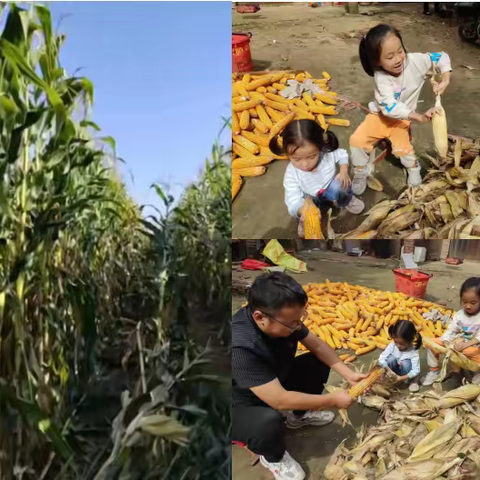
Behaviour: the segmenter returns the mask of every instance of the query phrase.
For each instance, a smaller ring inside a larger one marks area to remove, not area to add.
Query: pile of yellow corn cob
[[[336,350],[351,350],[339,356],[347,363],[354,361],[356,357],[372,351],[376,348],[384,350],[391,341],[388,332],[388,327],[400,320],[409,320],[413,322],[422,337],[431,338],[437,338],[443,335],[445,329],[439,320],[435,324],[421,315],[435,308],[444,315],[453,315],[452,311],[443,306],[420,299],[408,296],[402,293],[376,290],[365,287],[350,285],[346,283],[332,283],[328,279],[323,283],[310,283],[303,286],[308,298],[307,311],[308,315],[305,325],[320,338]],[[306,350],[304,346],[299,344],[298,355]]]
[[[329,125],[344,126],[350,126],[350,121],[327,117],[337,115],[335,107],[338,103],[336,98],[337,94],[329,90],[328,83],[331,77],[327,72],[323,72],[323,79],[315,79],[307,72],[294,73],[290,72],[274,72],[267,74],[253,75],[247,74],[240,76],[233,74],[232,81],[232,200],[236,197],[242,185],[242,177],[262,175],[266,170],[266,165],[275,159],[286,159],[286,157],[273,154],[269,148],[270,139],[283,131],[290,121],[297,119],[310,119],[318,122],[323,129],[327,130]],[[286,99],[278,93],[286,87],[289,80],[294,80],[301,82],[311,78],[325,93],[316,93],[313,97],[306,92],[302,98]]]

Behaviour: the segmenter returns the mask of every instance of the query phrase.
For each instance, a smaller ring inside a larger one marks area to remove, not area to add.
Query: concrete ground
[[[407,50],[411,52],[447,51],[452,59],[453,72],[451,84],[441,100],[447,113],[450,133],[471,137],[478,136],[480,124],[480,91],[478,87],[480,71],[467,69],[464,65],[480,69],[480,48],[461,42],[458,36],[456,22],[433,15],[429,17],[422,15],[422,3],[387,4],[360,8],[360,15],[346,15],[343,7],[323,7],[312,9],[305,3],[276,5],[263,4],[257,14],[233,14],[233,32],[252,32],[251,49],[255,70],[294,69],[308,70],[314,77],[320,77],[325,69],[332,75],[331,87],[344,97],[367,106],[373,98],[373,80],[364,73],[358,58],[359,40],[369,29],[379,23],[390,23],[400,29]],[[266,175],[247,179],[233,204],[233,238],[295,238],[297,234],[296,221],[289,216],[284,204],[282,180],[287,165],[286,161],[277,161],[269,165]],[[377,166],[375,175],[385,186],[384,192],[367,191],[362,197],[368,208],[387,197],[396,198],[405,186],[405,173],[397,159],[391,158],[383,161]],[[351,120],[350,128],[332,127],[343,148],[348,148],[348,139],[365,117],[365,111],[356,108],[341,111],[339,117]],[[418,154],[434,152],[431,124],[412,126],[413,144]],[[337,233],[351,231],[365,218],[339,212],[332,225]],[[434,96],[428,83],[421,94],[418,110],[424,112],[433,105]],[[421,160],[424,169],[431,166]]]
[[[391,270],[400,266],[397,260],[378,260],[372,257],[354,258],[338,253],[329,252],[303,251],[296,256],[306,261],[309,269],[307,274],[291,274],[299,283],[322,282],[327,278],[333,282],[341,281],[386,290],[395,291],[395,279]],[[341,421],[338,416],[332,424],[319,428],[311,427],[287,432],[287,447],[292,456],[301,463],[307,474],[307,480],[319,480],[330,456],[341,441],[346,438],[350,441],[354,440],[356,431],[363,424],[370,425],[376,422],[377,412],[356,404],[349,409],[349,416],[354,428],[348,427],[342,428]],[[444,304],[453,309],[459,309],[459,288],[465,279],[478,273],[479,262],[466,262],[458,266],[449,266],[442,262],[427,262],[421,265],[421,270],[433,274],[428,285],[426,299]],[[233,480],[264,480],[273,478],[271,474],[259,464],[254,466],[250,464],[253,458],[250,453],[236,445],[233,449]],[[353,365],[368,365],[380,354],[377,350],[359,358]],[[232,311],[237,311],[245,301],[245,296],[233,295],[232,300]],[[451,378],[442,385],[445,390],[459,386],[457,379]],[[331,373],[328,384],[339,385],[342,379],[335,373]],[[241,276],[253,279],[262,272],[242,271]],[[421,350],[422,371],[426,371],[425,351]],[[240,273],[234,270],[233,279]]]

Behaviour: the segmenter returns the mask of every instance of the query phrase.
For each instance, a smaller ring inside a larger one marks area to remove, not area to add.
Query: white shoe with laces
[[[421,176],[421,171],[420,167],[413,167],[411,168],[407,168],[408,176],[408,185],[412,187],[415,187],[420,185],[424,182]]]
[[[322,426],[326,425],[330,423],[334,420],[335,416],[334,412],[326,411],[307,411],[304,415],[300,417],[296,415],[292,412],[287,412],[286,423],[287,428],[293,429],[297,429],[306,426]]]
[[[433,385],[433,383],[437,382],[440,376],[440,372],[438,371],[430,371],[426,376],[422,378],[422,382],[421,380],[422,385],[427,386]]]
[[[274,476],[276,480],[305,480],[305,473],[300,464],[293,459],[286,450],[283,457],[279,462],[273,463],[267,461],[263,455],[259,457],[260,462],[263,466],[271,471]]]

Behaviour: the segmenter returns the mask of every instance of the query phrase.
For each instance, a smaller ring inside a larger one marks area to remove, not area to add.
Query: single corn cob
[[[261,121],[260,120],[255,118],[256,119],[252,119],[252,123],[256,129],[263,133],[268,133],[270,129],[270,128]]]
[[[319,106],[317,107],[311,107],[311,111],[314,113],[326,115],[335,115],[338,113],[335,109],[334,106]]]
[[[253,154],[257,154],[260,151],[258,146],[244,137],[240,135],[233,135],[232,138],[233,141]]]
[[[249,167],[238,169],[233,170],[233,173],[236,173],[243,177],[253,177],[263,175],[267,169],[263,166],[256,166],[254,167]]]
[[[275,102],[282,103],[288,105],[289,103],[289,101],[281,96],[280,95],[276,95],[271,93],[268,93],[264,96],[268,99]]]
[[[260,121],[266,125],[270,128],[273,127],[273,123],[262,105],[258,105],[256,108]]]
[[[256,92],[264,94],[268,92],[267,91],[266,87],[262,86],[261,86],[256,89]]]
[[[245,110],[241,113],[239,123],[240,124],[240,128],[243,130],[247,129],[250,123],[250,115],[248,110]]]
[[[260,135],[258,135],[254,133],[246,131],[245,131],[243,132],[242,133],[242,137],[243,136],[252,142],[258,145],[259,146],[269,147],[269,144],[270,140],[268,136]]]
[[[321,228],[321,216],[320,211],[314,204],[311,197],[307,197],[303,205],[302,210],[302,215],[304,218],[304,225],[305,239],[324,239],[324,237]]]
[[[249,94],[242,82],[236,82],[236,89],[238,93],[244,97],[248,98],[249,96]]]
[[[294,101],[294,105],[295,105],[308,113],[309,111],[309,107],[306,103],[301,100],[297,98],[295,98]]]
[[[249,158],[238,158],[232,161],[232,169],[236,170],[253,167],[265,165],[269,163],[274,159],[272,157],[262,156],[256,156]]]
[[[315,120],[315,116],[307,111],[297,106],[293,105],[289,105],[288,107],[290,110],[291,111],[303,118],[309,119],[311,120]]]
[[[318,93],[314,93],[315,97],[316,98],[324,103],[332,105],[336,105],[338,103],[336,99],[331,96],[323,94]]]
[[[237,115],[236,112],[232,112],[232,133],[235,135],[240,134],[241,129],[240,126],[239,120]]]
[[[255,91],[251,91],[250,94],[251,98],[255,100],[260,100],[262,101],[266,99],[266,96],[263,94]]]
[[[265,107],[270,107],[276,110],[287,112],[288,112],[289,108],[288,105],[278,102],[274,102],[270,100],[265,100],[262,102]]]
[[[253,108],[248,110],[249,112],[251,120],[252,119],[254,118],[258,118],[258,115],[255,109],[256,108]]]
[[[348,392],[350,396],[356,398],[361,395],[369,388],[380,379],[384,372],[384,368],[379,368],[374,370],[364,379],[354,386],[350,388],[349,392]]]
[[[286,85],[285,85],[281,83],[273,83],[272,86],[279,91],[280,91],[286,88]]]
[[[325,130],[329,129],[328,128],[328,124],[326,122],[325,118],[323,114],[318,114],[317,116],[317,120],[321,127]]]
[[[281,120],[273,125],[273,126],[270,130],[270,136],[271,138],[278,134],[282,132],[285,127],[293,120],[295,116],[295,112],[292,112],[287,115]]]
[[[329,80],[331,79],[331,77],[329,73],[325,71],[323,72],[322,73],[322,74],[324,78],[324,79]]]
[[[236,173],[232,172],[232,201],[233,201],[240,190],[242,185],[242,180],[240,175]]]
[[[304,81],[306,77],[304,73],[300,73],[295,76],[295,80],[299,82],[303,82]]]
[[[350,122],[349,120],[334,118],[329,118],[328,120],[328,124],[338,126],[350,127]]]
[[[258,87],[270,85],[272,82],[272,77],[269,75],[267,75],[262,78],[255,80],[251,82],[245,87],[247,91],[249,91],[256,90]]]
[[[236,153],[239,157],[248,158],[255,158],[255,155],[241,146],[235,143],[232,144],[232,149],[234,153]]]
[[[448,141],[447,122],[445,112],[441,104],[441,99],[440,95],[437,95],[435,105],[438,111],[433,115],[432,120],[432,124],[435,146],[439,155],[443,158],[446,158],[448,151]]]
[[[243,101],[247,101],[246,100],[244,97],[240,96],[234,96],[232,99],[232,103],[239,103]]]
[[[274,87],[270,86],[269,86],[268,85],[267,90],[270,94],[275,94],[277,93],[277,89],[275,89]]]
[[[306,104],[310,107],[316,107],[315,101],[313,99],[310,95],[309,93],[304,93],[302,97]]]
[[[242,77],[242,81],[241,81],[243,86],[244,86],[248,85],[251,80],[251,75],[247,73]]]
[[[238,103],[233,104],[232,106],[232,110],[236,112],[240,112],[244,110],[248,110],[252,108],[254,108],[261,103],[261,100],[249,100],[249,101]]]
[[[265,109],[268,114],[270,117],[274,122],[278,122],[282,120],[285,116],[285,113],[275,110],[273,108],[266,106]]]

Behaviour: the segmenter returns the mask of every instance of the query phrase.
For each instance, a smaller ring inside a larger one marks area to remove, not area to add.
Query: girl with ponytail
[[[433,83],[434,95],[442,95],[450,83],[451,67],[450,57],[445,52],[433,53],[407,53],[403,40],[398,30],[390,25],[380,24],[373,28],[362,38],[359,48],[359,55],[362,66],[367,75],[374,78],[375,88],[375,101],[369,104],[370,113],[350,138],[351,159],[353,167],[353,177],[352,190],[355,195],[360,195],[366,190],[366,179],[373,172],[369,160],[369,154],[380,139],[389,139],[393,154],[398,157],[408,173],[408,185],[414,187],[420,185],[423,181],[420,172],[420,168],[411,142],[410,127],[411,122],[419,124],[430,122],[436,110],[432,107],[424,113],[417,113],[418,100],[426,79],[438,70],[440,74],[439,83]]]
[[[379,358],[378,362],[382,367],[387,368],[394,377],[397,383],[410,382],[409,387],[410,391],[415,392],[419,391],[418,376],[420,373],[420,360],[418,351],[422,345],[422,338],[411,321],[405,320],[401,320],[390,326],[388,330],[389,335],[393,340],[382,353]]]
[[[344,208],[352,214],[360,214],[364,208],[363,202],[355,197],[351,190],[351,180],[348,173],[349,159],[347,151],[339,148],[338,138],[330,131],[325,131],[316,122],[306,119],[290,122],[281,134],[281,139],[277,136],[271,139],[269,149],[277,155],[287,155],[290,161],[284,176],[285,202],[291,216],[300,219],[299,226],[299,236],[303,238],[303,221],[301,210],[306,196],[311,196],[318,207],[326,203],[333,203],[340,208]]]

